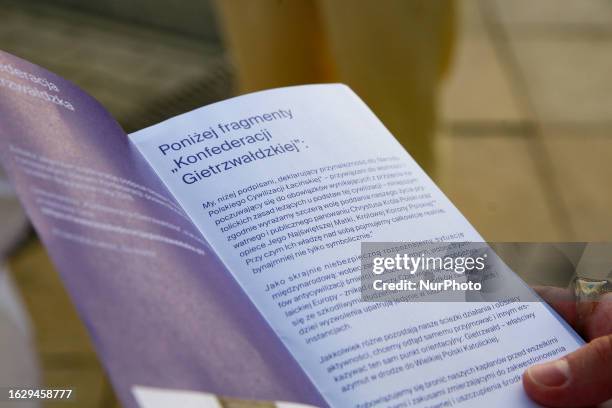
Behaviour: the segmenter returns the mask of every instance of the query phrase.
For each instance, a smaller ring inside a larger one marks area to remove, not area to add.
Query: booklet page
[[[362,302],[360,294],[360,242],[376,241],[481,242],[481,237],[356,95],[343,85],[313,85],[260,92],[225,101],[183,115],[131,135],[131,139],[199,229],[330,405],[335,407],[422,406],[518,407],[531,404],[523,392],[519,377],[530,364],[567,353],[581,342],[547,307],[538,302]]]
[[[73,84],[39,67],[0,51],[0,163],[6,171],[39,237],[43,242],[87,327],[102,362],[124,407],[139,408],[131,390],[135,384],[196,390],[256,399],[299,400],[317,405],[323,401],[304,373],[248,299],[229,296],[242,290],[137,150],[129,142],[126,134],[102,106]],[[63,316],[49,316],[51,323]]]

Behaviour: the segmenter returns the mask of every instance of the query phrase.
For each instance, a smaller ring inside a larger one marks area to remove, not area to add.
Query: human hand
[[[602,296],[599,302],[593,304],[593,308],[589,314],[579,315],[575,301],[570,300],[568,289],[548,287],[534,288],[563,318],[587,339],[589,343],[577,350],[557,360],[532,366],[523,375],[524,388],[529,397],[540,404],[551,407],[580,407],[591,406],[602,403],[612,398],[612,292]]]

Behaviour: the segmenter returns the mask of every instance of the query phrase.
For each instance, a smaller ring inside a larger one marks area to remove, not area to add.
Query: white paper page
[[[153,167],[332,407],[399,406],[462,406],[503,407],[532,406],[522,390],[520,375],[535,359],[550,359],[575,349],[580,341],[541,303],[525,303],[522,312],[527,318],[518,325],[505,325],[503,312],[509,308],[473,303],[399,303],[389,307],[372,308],[377,304],[359,302],[360,241],[482,241],[481,237],[432,182],[360,99],[344,85],[313,85],[260,92],[225,101],[183,115],[131,135],[131,139]],[[476,330],[456,329],[461,324],[481,319],[502,320],[501,327],[491,336],[475,336]],[[472,317],[461,313],[479,309]]]
[[[132,391],[141,408],[167,408],[171,407],[190,408],[224,408],[228,404],[222,404],[216,395],[207,393],[185,390],[168,389],[162,388],[143,386],[133,386]],[[309,405],[297,404],[288,402],[272,401],[233,400],[231,406],[236,406],[268,408],[315,408]]]
[[[141,408],[166,408],[170,407],[193,408],[222,408],[221,404],[215,395],[200,392],[181,390],[166,389],[142,386],[136,386],[132,387],[133,394]]]

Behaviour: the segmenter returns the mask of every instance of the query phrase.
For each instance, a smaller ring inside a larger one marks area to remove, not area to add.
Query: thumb
[[[559,360],[532,366],[523,374],[523,384],[526,392],[532,399],[541,404],[552,407],[579,407],[595,405],[612,398],[612,335],[597,338],[581,348]]]

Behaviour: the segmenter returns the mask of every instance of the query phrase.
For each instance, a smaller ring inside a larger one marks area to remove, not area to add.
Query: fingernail
[[[562,359],[551,362],[533,366],[528,369],[528,374],[530,377],[536,384],[547,387],[560,387],[569,381],[570,373],[569,365],[565,359]]]

